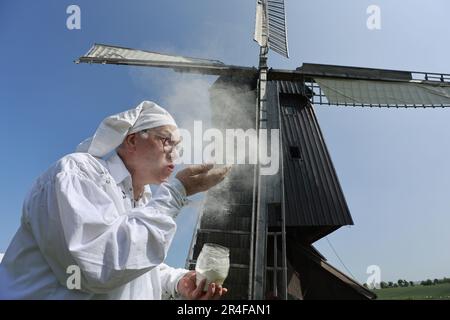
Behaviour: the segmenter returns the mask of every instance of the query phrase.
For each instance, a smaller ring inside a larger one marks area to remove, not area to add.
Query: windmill
[[[250,128],[280,129],[280,169],[277,175],[264,176],[260,173],[261,165],[237,165],[220,189],[213,189],[207,193],[205,205],[197,226],[186,265],[192,269],[203,243],[214,242],[229,247],[231,252],[231,269],[225,285],[230,289],[228,298],[240,299],[289,298],[307,299],[322,298],[375,298],[372,293],[327,263],[325,259],[311,244],[340,228],[353,222],[314,111],[314,105],[409,108],[450,107],[450,75],[422,72],[387,70],[313,64],[306,63],[294,70],[270,69],[267,62],[269,49],[288,58],[288,48],[284,0],[257,0],[254,40],[260,45],[259,68],[229,65],[216,60],[191,58],[107,45],[95,44],[85,56],[79,58],[76,62],[170,68],[178,72],[205,74],[218,76],[210,91],[213,125],[219,128]],[[239,106],[240,111],[225,121],[220,116],[231,104]]]

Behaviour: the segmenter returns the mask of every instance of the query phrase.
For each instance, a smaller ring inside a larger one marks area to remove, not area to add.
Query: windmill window
[[[290,154],[292,159],[301,159],[301,153],[299,147],[295,146],[290,146],[289,149]]]
[[[284,113],[287,115],[292,115],[296,114],[296,108],[293,106],[284,106]]]

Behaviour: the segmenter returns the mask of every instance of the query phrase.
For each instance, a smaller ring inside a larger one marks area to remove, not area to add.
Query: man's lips
[[[172,172],[174,170],[175,166],[176,165],[171,164],[166,166],[168,167],[167,168]]]

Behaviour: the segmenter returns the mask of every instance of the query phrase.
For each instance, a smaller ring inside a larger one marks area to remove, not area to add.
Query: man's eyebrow
[[[182,139],[181,135],[177,134],[175,134],[175,131],[171,131],[170,129],[163,129],[160,131],[153,131],[157,134],[160,134],[170,138],[179,143],[183,140]]]
[[[172,132],[170,130],[166,129],[161,129],[163,130],[154,130],[153,132],[157,134],[162,134],[168,136],[172,135]]]

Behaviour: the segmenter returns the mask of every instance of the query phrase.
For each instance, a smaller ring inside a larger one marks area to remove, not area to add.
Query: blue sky
[[[91,134],[105,116],[128,109],[144,99],[153,100],[165,106],[182,122],[187,118],[187,109],[191,118],[203,116],[198,106],[207,100],[207,88],[215,77],[183,76],[164,70],[94,65],[76,65],[72,61],[84,53],[96,42],[204,58],[217,59],[229,64],[257,66],[258,47],[252,40],[255,8],[253,0],[131,1],[9,1],[0,1],[0,64],[0,106],[2,113],[0,130],[3,141],[0,175],[0,253],[5,251],[19,224],[23,197],[35,178],[57,159],[73,150],[78,143]],[[380,265],[382,280],[439,278],[450,275],[449,229],[450,223],[450,109],[408,110],[366,109],[335,107],[316,107],[317,115],[355,223],[353,227],[345,227],[330,235],[329,239],[348,269],[360,281],[366,281],[368,265]],[[304,62],[450,73],[450,65],[448,61],[450,25],[447,21],[450,3],[443,0],[422,1],[414,0],[370,0],[312,1],[286,0],[290,51],[290,60],[271,53],[268,65],[277,68],[295,69]],[[183,267],[196,218],[195,209],[187,209],[178,217],[179,229],[168,257],[168,264]],[[381,30],[371,31],[366,28],[366,8],[373,3],[381,7]],[[81,7],[81,30],[67,30],[66,25],[66,9],[72,3]],[[334,266],[345,271],[325,240],[316,244]],[[181,83],[195,83],[195,92]]]

